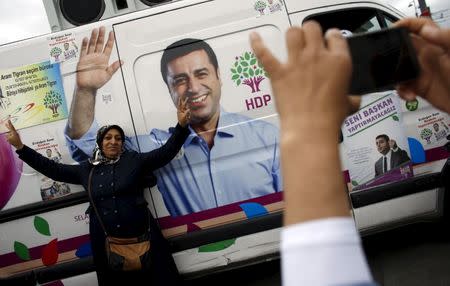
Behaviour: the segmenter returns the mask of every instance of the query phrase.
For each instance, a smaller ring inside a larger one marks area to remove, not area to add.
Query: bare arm
[[[112,31],[109,34],[106,44],[104,46],[105,28],[100,26],[100,29],[93,29],[90,38],[83,38],[80,54],[80,59],[77,66],[76,85],[70,111],[68,122],[68,136],[73,139],[78,139],[86,133],[94,120],[95,110],[95,97],[98,89],[108,82],[121,65],[120,61],[116,61],[108,66],[110,57],[114,43],[114,35]]]
[[[281,234],[282,276],[285,286],[310,285],[351,285],[372,280],[354,223],[350,217],[348,199],[342,174],[338,149],[338,137],[341,125],[348,112],[354,110],[359,102],[352,99],[347,95],[351,74],[351,60],[346,42],[338,30],[328,31],[324,39],[320,26],[313,22],[305,22],[302,28],[292,26],[287,33],[288,60],[285,64],[279,62],[264,45],[256,33],[251,36],[253,50],[269,75],[274,93],[281,124],[281,162],[283,174],[285,210],[284,217],[284,227]]]
[[[294,27],[287,31],[288,62],[280,63],[264,45],[257,34],[253,34],[251,43],[257,57],[263,65],[270,77],[275,96],[281,124],[281,160],[284,179],[285,209],[285,226],[315,219],[349,216],[349,206],[343,178],[341,171],[338,147],[338,136],[341,124],[348,113],[353,108],[352,101],[347,95],[351,74],[351,61],[346,42],[337,30],[328,33],[324,41],[320,26],[315,23],[305,23],[304,28]],[[313,138],[304,134],[312,134]]]
[[[95,99],[96,91],[92,91],[82,90],[76,87],[75,91],[71,105],[70,112],[68,120],[68,136],[73,139],[79,139],[84,134],[88,131],[94,119],[95,111]]]

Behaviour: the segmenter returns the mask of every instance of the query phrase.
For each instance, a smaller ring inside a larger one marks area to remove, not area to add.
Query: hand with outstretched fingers
[[[77,73],[76,78],[77,88],[83,90],[96,91],[108,82],[121,65],[121,61],[116,61],[109,66],[109,61],[114,43],[114,35],[113,31],[109,31],[108,40],[104,46],[105,31],[105,27],[103,27],[93,29],[91,33],[90,39],[86,38],[83,39],[80,52],[80,58],[77,67]]]
[[[190,110],[187,104],[188,98],[182,99],[182,97],[179,97],[177,107],[177,113],[178,123],[183,127],[184,127],[188,124],[189,124],[191,117],[190,119],[191,114]]]

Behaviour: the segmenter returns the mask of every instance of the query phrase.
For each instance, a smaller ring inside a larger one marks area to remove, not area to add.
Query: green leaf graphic
[[[398,116],[394,115],[392,117],[394,121],[399,121],[399,120]]]
[[[253,53],[246,51],[240,56],[236,56],[234,66],[231,67],[231,80],[235,82],[237,86],[243,84],[251,86],[252,90],[256,91],[260,91],[259,87],[259,83],[264,80],[263,75],[267,76],[264,70]],[[256,75],[259,78],[255,78]]]
[[[29,249],[23,244],[17,241],[15,241],[14,244],[14,250],[16,254],[20,259],[25,260],[30,260],[30,258]]]
[[[34,220],[34,224],[35,228],[39,233],[43,235],[49,236],[51,235],[50,232],[49,225],[47,221],[41,217],[37,216],[35,216]]]
[[[228,239],[230,240],[226,240],[218,242],[205,245],[199,247],[199,252],[211,252],[220,251],[229,247],[235,243],[236,239]]]
[[[351,182],[353,186],[358,186],[358,185],[357,181],[353,180]]]

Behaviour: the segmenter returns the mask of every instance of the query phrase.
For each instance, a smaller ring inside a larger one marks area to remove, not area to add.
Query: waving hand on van
[[[81,137],[89,128],[94,118],[95,97],[97,90],[108,82],[121,65],[121,61],[116,61],[109,65],[110,58],[114,43],[114,35],[112,31],[109,32],[108,38],[105,45],[104,39],[105,37],[105,27],[94,28],[91,33],[90,39],[86,38],[83,39],[80,52],[80,58],[77,66],[76,83],[76,87],[71,109],[68,125],[68,135],[72,138],[76,139]]]
[[[111,79],[112,75],[117,71],[120,66],[120,62],[116,61],[110,65],[108,65],[111,53],[114,43],[114,35],[112,31],[109,32],[108,39],[105,46],[104,44],[105,32],[105,27],[101,27],[98,29],[93,29],[89,40],[86,38],[83,39],[80,53],[80,59],[77,66],[77,74],[76,81],[78,89],[86,89],[94,91],[100,88]]]

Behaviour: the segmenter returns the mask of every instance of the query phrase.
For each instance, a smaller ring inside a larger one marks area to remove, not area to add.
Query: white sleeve
[[[281,237],[281,249],[282,277],[284,286],[291,286],[306,285],[313,286],[318,285],[322,286],[327,285],[345,285],[355,283],[373,282],[361,244],[360,238],[352,218],[333,218],[315,220],[286,227],[282,230]]]

